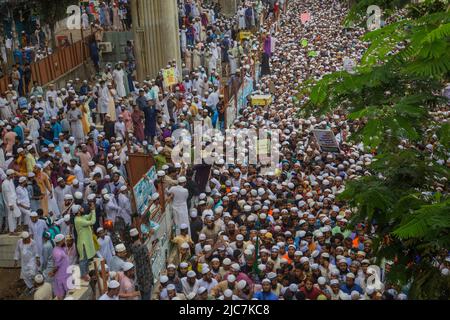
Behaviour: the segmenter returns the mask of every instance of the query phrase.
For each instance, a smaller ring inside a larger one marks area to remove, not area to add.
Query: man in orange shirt
[[[13,147],[16,141],[17,134],[13,131],[12,132],[12,127],[9,125],[5,127],[7,132],[6,132],[3,138],[4,143],[6,143],[6,153],[9,153],[13,151]]]
[[[292,260],[293,261],[296,249],[295,245],[292,245],[292,244],[288,246],[288,250],[285,255],[282,256],[282,259],[284,259],[289,263],[287,264],[292,264]]]
[[[18,169],[19,175],[23,176],[27,176],[28,171],[27,173],[26,159],[25,150],[22,148],[18,148],[17,150],[18,156],[16,160],[17,166],[18,164]]]

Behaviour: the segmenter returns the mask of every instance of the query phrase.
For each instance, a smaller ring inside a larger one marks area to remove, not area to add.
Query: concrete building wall
[[[129,32],[105,32],[104,35],[103,42],[112,42],[113,52],[109,53],[102,53],[102,64],[107,63],[114,63],[119,61],[123,61],[126,59],[125,50],[126,45],[128,40],[133,40],[133,34],[130,30]]]
[[[166,67],[168,61],[175,59],[179,67],[181,67],[181,58],[177,0],[154,0],[150,1],[144,0],[132,0],[131,5],[137,65],[137,77],[140,82],[147,77],[155,78],[160,70]]]

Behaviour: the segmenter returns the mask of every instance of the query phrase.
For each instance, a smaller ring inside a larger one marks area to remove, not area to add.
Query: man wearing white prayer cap
[[[202,277],[199,281],[199,286],[207,289],[209,295],[211,292],[212,288],[216,287],[218,285],[218,281],[214,278],[213,277],[210,269],[207,266],[205,267],[206,266],[202,267]]]
[[[171,283],[168,275],[161,275],[159,279],[159,283],[160,283],[159,287],[154,290],[153,292],[153,296],[152,300],[167,300],[168,298],[167,290],[167,286]],[[168,271],[170,269],[169,266],[167,267]]]
[[[182,293],[186,296],[193,292],[196,293],[198,289],[200,286],[200,282],[196,277],[196,273],[191,270],[187,272],[187,276],[181,279],[182,289]]]
[[[123,275],[120,279],[120,293],[121,300],[139,300],[142,294],[134,288],[136,288],[135,277],[135,273],[136,269],[134,264],[130,262],[125,262],[122,267]]]
[[[222,293],[226,290],[228,289],[232,290],[234,294],[238,293],[237,283],[236,282],[236,278],[234,274],[229,274],[226,279],[223,280],[216,285],[211,291],[211,295],[216,298],[219,298]]]
[[[41,274],[37,274],[34,278],[35,288],[36,291],[34,293],[33,300],[53,300],[53,295],[52,286],[50,282],[46,282],[43,275]]]
[[[137,229],[135,228],[134,228],[130,230],[130,236],[133,237],[139,236],[139,233]]]
[[[237,296],[233,294],[233,290],[229,289],[226,289],[223,294],[224,295],[218,298],[221,300],[240,300]]]
[[[142,301],[143,300],[150,300],[153,284],[153,275],[151,258],[150,249],[144,242],[141,238],[137,229],[134,228],[130,230],[131,243],[132,242],[130,250],[132,256],[136,265],[136,278],[137,284],[139,288]]]
[[[35,275],[37,274],[40,263],[40,255],[37,251],[37,248],[34,241],[28,232],[25,231],[21,233],[21,238],[17,242],[15,251],[14,256],[14,267],[17,267],[20,261],[21,272],[20,273],[20,278],[23,279],[27,287],[27,289],[30,293],[33,287],[33,283]]]
[[[55,246],[53,250],[53,255],[54,269],[50,271],[49,275],[53,277],[53,292],[56,297],[60,300],[64,299],[69,291],[68,284],[68,280],[70,275],[67,271],[70,265],[70,261],[69,257],[65,248],[65,236],[62,234],[57,234],[54,239]]]
[[[107,233],[104,229],[104,228],[99,227],[96,231],[97,235],[97,240],[100,246],[99,250],[97,251],[97,255],[104,259],[108,267],[111,263],[114,255],[116,254],[115,251],[111,237]],[[130,232],[131,233],[132,229]]]
[[[76,204],[74,204],[71,208],[72,215],[76,215],[81,209],[81,206]]]
[[[167,288],[167,292],[168,300],[186,300],[186,295],[183,293],[178,293],[174,284],[170,284],[165,288]]]
[[[186,178],[181,176],[178,180],[178,185],[171,187],[168,191],[169,196],[168,197],[168,201],[172,200],[173,215],[176,228],[176,234],[179,235],[180,233],[180,226],[185,223],[188,227],[188,234],[190,235],[191,233],[189,225],[189,213],[187,205],[187,200],[189,196],[188,190],[184,187],[186,183]]]
[[[172,243],[173,243],[177,244],[179,251],[179,257],[180,261],[183,261],[184,259],[183,255],[189,253],[189,249],[194,247],[194,243],[188,233],[189,229],[189,225],[183,222],[180,226],[180,234],[176,236],[172,239]]]
[[[208,291],[205,287],[200,286],[197,292],[198,301],[199,300],[209,300],[207,299],[211,296],[209,296]]]
[[[108,283],[108,288],[107,292],[100,296],[98,300],[119,300],[120,284],[118,281],[114,280],[110,280]]]
[[[17,204],[21,212],[21,217],[19,221],[21,220],[22,224],[27,225],[27,227],[30,223],[30,218],[29,216],[31,207],[31,203],[28,188],[27,178],[23,176],[19,178],[19,184],[16,188],[17,202]]]
[[[161,170],[157,172],[157,176],[161,178],[165,176],[165,172],[162,170]]]
[[[10,235],[14,235],[14,232],[16,232],[17,224],[17,220],[21,215],[20,209],[17,204],[17,194],[13,179],[14,177],[15,171],[9,168],[6,172],[6,178],[2,182],[1,188],[2,190],[2,194],[5,205],[7,222]]]
[[[122,243],[120,243],[116,245],[114,249],[115,253],[116,254],[111,257],[110,263],[107,263],[111,271],[118,272],[118,271],[122,271],[122,269],[126,261],[127,251],[125,245]]]
[[[253,296],[259,300],[278,300],[278,297],[272,292],[271,287],[271,280],[270,280],[266,278],[262,280],[262,291],[256,292]]]

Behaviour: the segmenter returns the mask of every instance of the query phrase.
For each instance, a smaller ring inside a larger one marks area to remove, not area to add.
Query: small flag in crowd
[[[302,23],[303,24],[307,23],[310,19],[311,17],[310,13],[306,12],[304,13],[302,13],[300,18]]]

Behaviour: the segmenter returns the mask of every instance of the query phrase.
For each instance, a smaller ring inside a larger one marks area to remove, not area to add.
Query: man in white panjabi
[[[60,177],[57,180],[58,185],[54,188],[54,193],[56,200],[57,205],[59,209],[60,213],[64,211],[64,199],[66,195],[70,195],[72,194],[71,190],[72,191],[70,186],[66,185],[64,178]]]
[[[189,194],[187,189],[184,187],[186,183],[186,177],[183,176],[178,178],[178,185],[171,187],[168,191],[170,197],[173,201],[172,204],[173,212],[173,216],[174,222],[176,226],[176,234],[179,235],[180,233],[180,228],[181,224],[185,224],[190,225],[188,209],[187,204],[187,199]],[[189,229],[189,236],[190,234],[190,227]]]
[[[103,119],[100,120],[104,121],[103,120],[104,115],[108,113],[108,107],[110,102],[111,96],[110,98],[109,90],[104,80],[103,79],[100,83],[99,95],[98,104],[98,111]]]
[[[16,189],[17,200],[17,204],[22,214],[21,221],[22,219],[22,224],[27,225],[27,227],[30,223],[30,218],[29,216],[31,212],[30,210],[31,208],[31,203],[29,195],[27,188],[27,178],[25,177],[20,177],[19,180],[19,184]]]
[[[21,217],[21,212],[17,204],[17,196],[16,189],[14,185],[13,179],[15,172],[11,168],[6,171],[7,178],[2,182],[2,193],[5,204],[5,207],[7,212],[7,216],[8,226],[10,234],[12,234],[16,231],[17,223],[17,218]]]
[[[118,196],[118,205],[121,209],[119,214],[124,220],[126,225],[130,225],[132,222],[131,218],[132,212],[130,199],[128,195],[127,187],[126,186],[122,186],[119,190],[120,192]]]
[[[97,255],[104,259],[107,265],[109,266],[112,258],[115,254],[115,250],[110,236],[106,234],[106,233],[103,228],[99,227],[97,230],[98,242],[100,246],[99,251],[98,249]]]
[[[116,88],[119,97],[124,97],[126,96],[126,92],[124,82],[124,71],[122,68],[120,63],[118,64],[117,64],[116,68],[113,72],[113,78]]]
[[[69,121],[70,125],[70,129],[72,136],[74,136],[77,143],[78,144],[85,142],[84,141],[84,134],[82,126],[82,114],[80,110],[77,106],[75,101],[70,102],[70,108],[67,112],[67,120]]]
[[[39,114],[37,111],[33,111],[33,117],[29,119],[27,123],[27,127],[30,131],[30,133],[33,143],[35,143],[36,144],[40,135],[39,131],[41,127],[40,123],[38,119],[39,118]]]
[[[111,220],[113,224],[115,224],[116,218],[120,216],[119,211],[120,213],[121,208],[116,204],[116,202],[112,196],[108,194],[103,195],[104,201],[103,207],[104,205],[104,210],[108,220]]]
[[[32,236],[36,247],[37,252],[42,259],[43,241],[43,234],[44,232],[47,228],[46,222],[38,217],[38,214],[35,212],[31,212],[30,216],[31,220],[29,226],[30,235]]]
[[[21,238],[17,243],[14,256],[14,266],[17,267],[20,260],[21,271],[20,278],[23,279],[28,289],[32,289],[34,285],[33,281],[36,274],[40,265],[40,256],[37,251],[36,245],[34,241],[28,232],[24,232],[21,234]]]

